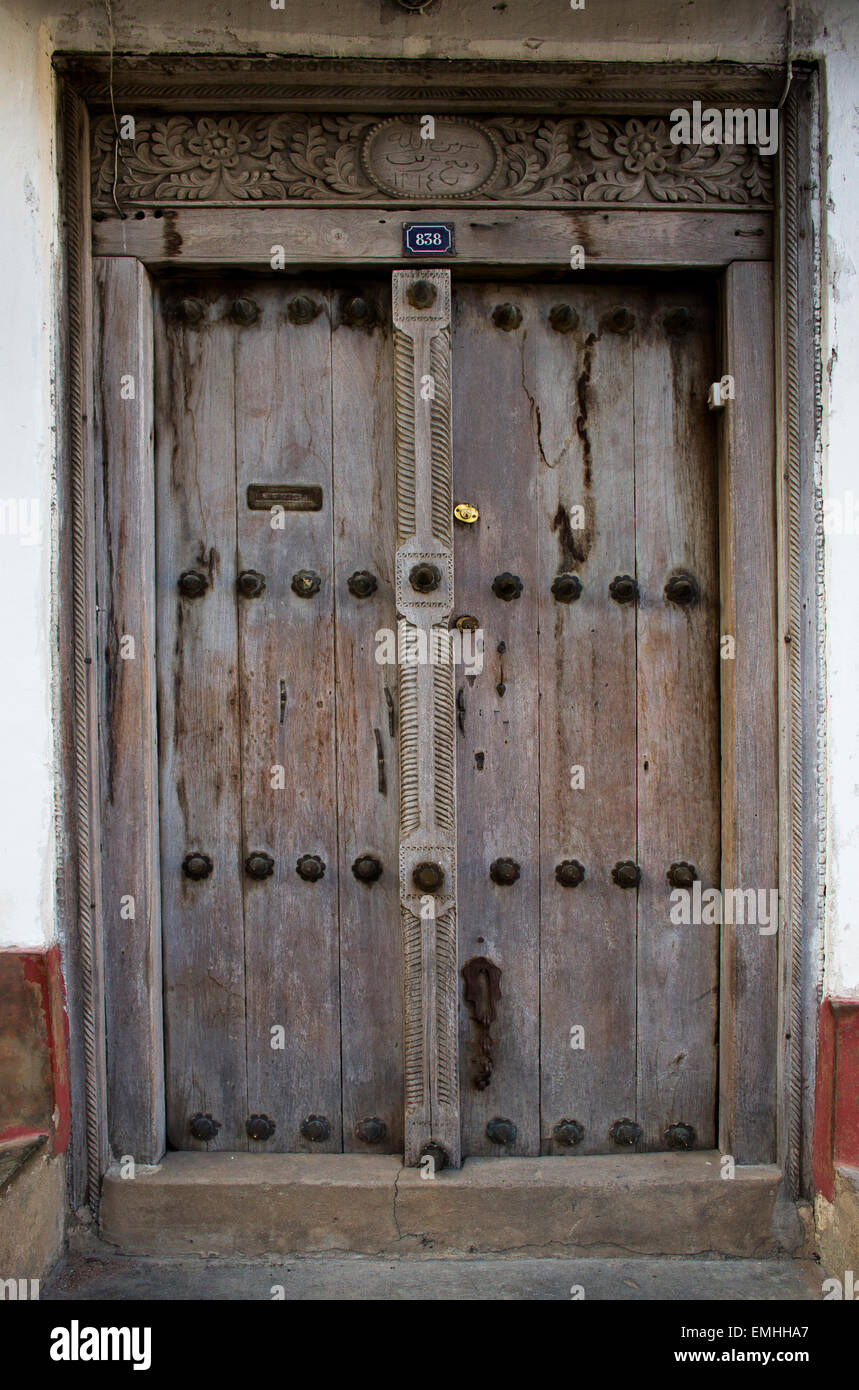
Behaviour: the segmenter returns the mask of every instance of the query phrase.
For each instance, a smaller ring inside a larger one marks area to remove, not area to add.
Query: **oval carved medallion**
[[[362,164],[369,179],[381,190],[395,197],[427,200],[472,197],[491,184],[498,171],[501,160],[501,150],[493,134],[473,121],[452,117],[436,117],[435,139],[422,139],[419,118],[394,117],[379,124],[368,133],[362,148]]]

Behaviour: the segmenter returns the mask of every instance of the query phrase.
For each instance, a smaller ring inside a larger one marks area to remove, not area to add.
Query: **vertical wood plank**
[[[693,1128],[697,1148],[715,1144],[719,924],[671,922],[671,887],[666,876],[672,862],[694,864],[703,891],[719,887],[720,875],[718,552],[715,425],[707,406],[707,390],[714,373],[713,313],[702,293],[689,289],[639,293],[634,368],[635,434],[636,546],[639,587],[637,661],[638,689],[638,845],[642,878],[638,893],[638,1012],[637,1108],[644,1149],[665,1149],[668,1126],[681,1123]],[[681,574],[693,577],[701,597],[684,608],[666,599],[665,583]]]
[[[778,710],[775,642],[777,629],[772,304],[772,267],[767,263],[733,264],[727,268],[723,283],[723,371],[734,377],[737,395],[722,414],[719,467],[722,633],[735,637],[736,659],[722,661],[722,890],[778,888]],[[720,1090],[720,1148],[742,1163],[773,1162],[776,1148],[779,934],[763,935],[754,928],[725,925],[722,934]]]
[[[633,446],[633,349],[630,334],[610,331],[605,317],[629,298],[612,288],[573,289],[565,285],[541,293],[535,396],[542,426],[538,479],[542,941],[541,980],[542,1149],[555,1154],[572,1152],[554,1138],[554,1127],[563,1119],[577,1120],[585,1134],[572,1153],[620,1152],[608,1136],[615,1120],[635,1117],[635,893],[615,886],[610,873],[616,862],[637,857],[635,801],[635,609],[612,601],[608,587],[617,575],[635,574]],[[576,574],[583,588],[577,601],[561,604],[550,592],[555,577]],[[551,308],[568,303],[580,318],[574,330],[558,334],[549,323]],[[565,860],[578,861],[586,872],[578,887],[561,886],[554,871]]]
[[[205,304],[204,319],[187,324],[170,312],[180,293],[177,287],[156,301],[156,396],[158,696],[167,1089],[168,1142],[179,1149],[204,1147],[190,1135],[189,1120],[195,1112],[210,1113],[222,1126],[210,1148],[246,1149],[247,1098],[242,873],[239,703],[237,663],[234,344],[235,330],[223,317],[218,291],[193,288],[188,293]],[[182,861],[190,851],[211,856],[212,876],[196,882],[183,875]],[[205,575],[209,588],[201,598],[182,597],[177,586],[180,574],[191,569]]]
[[[332,449],[330,328],[328,294],[298,280],[248,287],[243,295],[260,306],[259,320],[236,330],[236,419],[238,572],[253,570],[264,575],[266,587],[260,598],[239,598],[243,799],[242,858],[261,850],[275,859],[273,875],[257,882],[244,872],[249,1110],[272,1118],[278,1127],[265,1149],[324,1152],[341,1150],[338,919],[337,795],[335,782],[334,607],[332,576]],[[323,510],[284,512],[281,526],[272,526],[272,512],[248,509],[247,485],[280,482],[320,485]],[[326,866],[322,879],[303,881],[295,869],[300,856],[317,855]],[[327,1117],[330,1137],[314,1141],[301,1134],[301,1122],[310,1114]],[[315,572],[322,586],[306,598],[292,589],[293,575],[303,570]],[[290,322],[289,304],[301,295],[319,310],[311,322]],[[273,1047],[271,1029],[282,1026],[284,1047]]]
[[[537,545],[534,509],[540,423],[532,402],[538,300],[526,285],[458,285],[456,295],[453,391],[455,502],[469,502],[481,512],[476,524],[456,527],[455,556],[457,580],[455,614],[475,615],[485,637],[484,671],[470,678],[460,666],[455,672],[461,723],[457,746],[460,967],[472,957],[488,957],[501,969],[501,995],[492,1029],[494,1069],[488,1087],[477,1089],[479,1032],[465,1005],[460,1006],[461,1106],[464,1154],[539,1154],[539,907],[537,643]],[[489,880],[490,865],[498,858],[511,858],[520,865],[519,881],[504,887]],[[502,1149],[488,1138],[485,1128],[497,1116],[514,1122],[516,1141]],[[505,602],[492,591],[493,579],[507,571],[521,578],[522,596]],[[493,323],[493,310],[507,301],[521,309],[522,325],[508,332]]]
[[[403,1152],[403,1006],[398,874],[399,777],[397,750],[397,666],[376,663],[377,632],[397,633],[393,564],[396,545],[396,482],[394,469],[390,285],[361,279],[332,295],[332,428],[335,488],[333,497],[336,627],[337,712],[337,779],[339,812],[340,948],[344,1150],[368,1152],[360,1122],[373,1117],[382,1121],[387,1133],[369,1152]],[[362,883],[351,866],[363,855],[374,855],[382,865],[381,879]],[[370,307],[368,327],[344,320],[343,307],[358,296]],[[351,575],[369,570],[378,585],[373,593],[361,598],[348,589]]]
[[[100,774],[102,797],[102,877],[109,1138],[114,1155],[132,1155],[138,1163],[155,1163],[164,1153],[164,1078],[155,647],[155,540],[153,438],[153,354],[152,291],[145,269],[136,259],[95,259],[94,268],[96,304],[95,451],[99,482],[95,499],[100,538],[98,583],[99,703],[101,711]]]

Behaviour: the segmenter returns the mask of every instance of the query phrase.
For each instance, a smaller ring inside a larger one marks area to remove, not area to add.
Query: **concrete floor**
[[[814,1261],[670,1258],[602,1259],[453,1259],[303,1258],[277,1262],[119,1256],[106,1248],[67,1255],[42,1287],[42,1301],[118,1301],[134,1299],[164,1301],[269,1301],[278,1294],[289,1301],[361,1301],[446,1300],[570,1301],[572,1286],[580,1286],[587,1301],[693,1300],[698,1301],[807,1301],[820,1299],[823,1272]]]

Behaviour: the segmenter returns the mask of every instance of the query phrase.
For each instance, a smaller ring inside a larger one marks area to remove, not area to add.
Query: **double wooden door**
[[[168,1137],[172,1147],[270,1151],[436,1152],[436,1156],[614,1152],[715,1143],[719,927],[671,922],[671,890],[694,875],[705,887],[719,884],[719,647],[715,438],[706,400],[714,360],[711,300],[703,288],[470,282],[418,270],[391,278],[164,281],[156,297],[157,659]],[[424,629],[481,636],[483,642],[425,643],[421,676],[403,640],[439,599]],[[420,786],[435,808],[424,825]]]

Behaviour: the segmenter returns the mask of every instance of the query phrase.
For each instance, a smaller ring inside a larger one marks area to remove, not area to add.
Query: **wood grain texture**
[[[714,372],[714,314],[706,297],[691,288],[638,294],[634,389],[635,419],[636,555],[641,595],[637,612],[638,758],[638,845],[642,879],[638,894],[637,965],[637,1110],[645,1149],[665,1149],[667,1127],[681,1122],[694,1128],[697,1147],[715,1145],[719,924],[672,924],[668,868],[681,860],[694,864],[704,890],[719,886],[720,853],[718,572],[717,541],[716,424],[707,407],[707,389]],[[701,599],[686,608],[666,600],[665,582],[681,573],[694,577]],[[691,318],[684,332],[671,332],[668,315],[685,308]]]
[[[610,872],[617,861],[637,858],[636,811],[636,667],[635,608],[613,602],[608,589],[615,576],[635,573],[633,338],[607,329],[604,318],[617,306],[636,308],[636,296],[612,287],[579,290],[566,285],[542,293],[534,390],[542,424],[537,523],[539,528],[542,953],[541,976],[542,1151],[570,1153],[555,1141],[552,1129],[562,1119],[576,1119],[586,1133],[574,1153],[618,1152],[608,1138],[611,1125],[635,1112],[635,1048],[636,894],[613,883]],[[578,601],[558,604],[550,591],[553,580],[560,573],[576,573],[583,587]],[[554,331],[547,320],[553,304],[568,303],[580,314],[577,329],[564,335]],[[576,888],[560,886],[554,872],[563,860],[577,860],[585,867],[585,880]]]
[[[206,292],[206,318],[200,325],[182,325],[159,297],[156,306],[156,453],[159,770],[161,795],[162,902],[165,921],[164,958],[168,1141],[178,1149],[204,1146],[190,1136],[189,1121],[195,1112],[209,1113],[222,1124],[213,1148],[246,1149],[247,1086],[245,1023],[245,978],[242,894],[241,790],[236,569],[234,326],[220,318],[219,296],[213,287]],[[182,874],[182,860],[190,852],[206,853],[214,862],[212,876],[196,883]],[[202,598],[182,598],[177,587],[180,574],[195,569],[207,576],[209,588]]]
[[[720,268],[735,260],[762,260],[772,256],[771,213],[718,212],[569,210],[500,211],[496,208],[466,209],[455,206],[408,210],[409,221],[456,221],[457,266],[473,264],[550,267],[562,272],[569,268],[571,246],[584,246],[588,266],[609,269],[683,267]],[[182,264],[271,268],[274,247],[282,247],[286,266],[299,267],[303,264],[386,265],[401,259],[403,213],[342,207],[335,209],[168,209],[160,216],[98,222],[93,225],[93,249],[99,255],[131,255],[154,267]]]
[[[291,280],[281,284],[235,286],[235,292],[259,305],[260,319],[235,331],[237,569],[262,572],[267,588],[258,598],[238,598],[241,682],[242,822],[233,829],[243,857],[261,849],[275,860],[273,875],[258,882],[243,873],[249,1111],[266,1113],[278,1126],[264,1150],[323,1152],[341,1149],[337,801],[335,761],[335,709],[330,305],[328,295],[318,287]],[[323,491],[322,511],[284,512],[280,527],[270,512],[249,510],[246,489],[252,482],[317,484]],[[301,1135],[301,1121],[310,1114],[325,1115],[331,1128],[328,1140],[312,1141]],[[302,598],[291,589],[292,576],[301,569],[316,572],[322,581],[318,594]],[[301,294],[319,308],[312,322],[295,324],[288,319],[289,303]],[[302,881],[295,869],[301,855],[319,855],[326,868],[317,882]],[[284,1047],[272,1047],[272,1027],[284,1027]],[[281,681],[286,694],[281,724]]]
[[[736,637],[736,659],[722,662],[722,888],[770,890],[778,887],[778,711],[776,657],[773,636],[777,631],[772,310],[772,267],[734,264],[726,273],[723,289],[723,369],[734,377],[738,396],[722,415],[719,469],[720,523],[721,631]],[[756,928],[725,926],[722,935],[720,1094],[720,1148],[741,1163],[774,1161],[776,1140],[779,935],[761,935]]]
[[[96,372],[95,453],[99,474],[95,511],[100,531],[98,589],[98,658],[99,702],[102,713],[99,772],[102,792],[102,892],[105,971],[105,1014],[110,1148],[115,1156],[132,1155],[138,1163],[157,1163],[164,1151],[164,1067],[161,986],[161,941],[155,645],[155,529],[151,495],[153,468],[152,292],[148,276],[138,261],[98,259],[94,268],[96,303]]]

